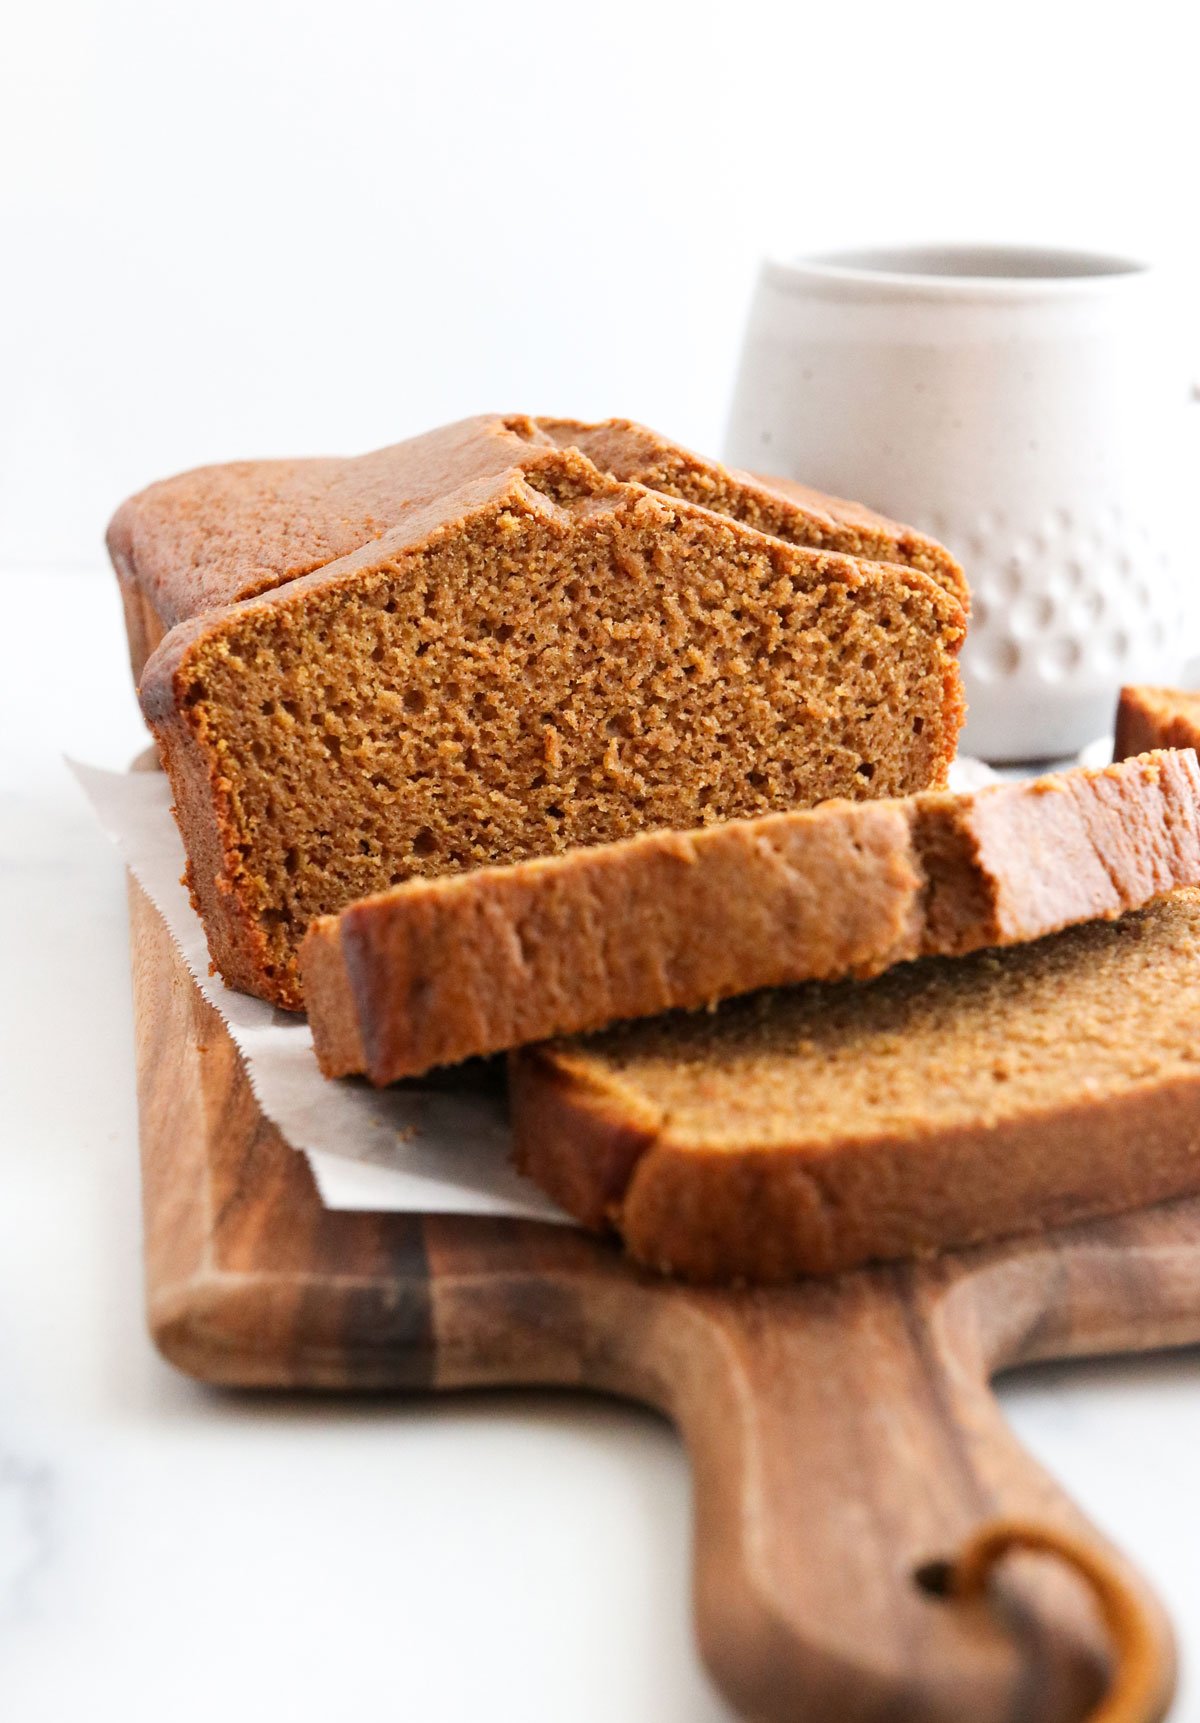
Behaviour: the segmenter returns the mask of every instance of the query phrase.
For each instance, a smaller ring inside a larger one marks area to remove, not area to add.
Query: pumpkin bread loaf
[[[342,544],[381,519],[383,480],[352,508],[344,474],[251,469],[202,478],[199,500],[145,518],[135,506],[116,533],[154,619],[178,620],[144,666],[140,696],[172,783],[193,892],[215,962],[229,983],[293,1009],[303,1004],[296,952],[311,920],[403,880],[510,862],[659,829],[679,829],[819,802],[896,795],[943,784],[964,711],[956,655],[964,633],[963,608],[945,585],[915,567],[868,562],[792,543],[690,502],[608,475],[575,448],[523,437],[506,422],[504,434],[456,427],[427,441],[397,493],[408,498],[397,524],[340,555]],[[267,588],[225,604],[256,581]]]
[[[960,567],[945,548],[925,536],[862,508],[782,480],[763,480],[722,468],[627,420],[592,423],[485,414],[362,456],[232,463],[194,470],[153,485],[124,503],[109,524],[108,548],[121,585],[135,679],[158,641],[180,621],[266,591],[339,560],[397,527],[414,512],[471,483],[520,470],[531,477],[565,445],[580,448],[605,472],[714,509],[795,544],[915,567],[927,573],[966,609],[969,593]]]
[[[932,792],[901,800],[845,802],[677,833],[656,833],[556,856],[444,878],[414,880],[312,923],[300,954],[304,993],[318,1058],[328,1077],[363,1071],[378,1085],[422,1073],[434,1066],[679,1007],[699,1007],[742,992],[814,979],[873,975],[902,960],[1033,940],[1076,921],[1116,916],[1178,886],[1200,885],[1200,766],[1189,752],[1153,754],[1099,770],[1079,770],[962,795]]]
[[[614,1226],[642,1263],[700,1281],[773,1281],[921,1254],[1121,1211],[1200,1191],[1200,892],[1186,889],[1112,922],[1090,922],[1030,944],[958,958],[927,958],[866,982],[816,983],[727,1003],[712,1013],[678,1014],[516,1053],[509,1060],[518,1163],[573,1215],[590,1227]]]
[[[1114,758],[1118,760],[1156,748],[1200,748],[1200,693],[1146,686],[1126,686],[1120,692],[1115,728]]]

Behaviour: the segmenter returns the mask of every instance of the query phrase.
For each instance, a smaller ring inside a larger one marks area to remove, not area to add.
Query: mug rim
[[[898,292],[931,297],[1020,297],[1107,293],[1126,289],[1153,276],[1156,268],[1149,261],[1126,255],[1072,247],[964,242],[926,242],[839,247],[830,251],[766,258],[763,270],[781,285],[799,287],[821,283],[858,292]]]

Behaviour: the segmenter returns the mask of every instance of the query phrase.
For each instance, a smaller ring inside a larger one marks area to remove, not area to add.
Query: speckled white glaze
[[[725,453],[731,464],[792,476],[836,494],[857,498],[935,534],[960,557],[971,584],[975,607],[963,661],[970,711],[963,749],[996,761],[1067,755],[1110,726],[1116,693],[1122,681],[1172,681],[1192,650],[1180,503],[1186,442],[1189,382],[1171,287],[1155,270],[1126,260],[1069,253],[951,247],[856,253],[763,267],[746,335]]]

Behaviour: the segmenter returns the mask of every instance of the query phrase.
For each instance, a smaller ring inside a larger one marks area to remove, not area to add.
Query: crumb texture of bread
[[[1200,747],[1200,692],[1195,692],[1148,686],[1127,686],[1121,689],[1116,718],[1114,744],[1114,759],[1119,760],[1155,749]]]
[[[1185,889],[1114,921],[1091,922],[1009,950],[905,964],[870,982],[818,983],[732,1002],[710,1014],[678,1014],[517,1053],[509,1061],[519,1164],[583,1223],[615,1225],[635,1259],[696,1281],[774,1281],[929,1253],[1142,1206],[1200,1190],[1200,892]]]
[[[143,671],[141,698],[170,775],[189,859],[189,879],[217,965],[229,982],[293,1010],[303,1004],[296,952],[310,921],[414,876],[437,876],[632,836],[642,830],[681,829],[844,797],[861,800],[943,785],[964,712],[957,658],[965,624],[960,606],[924,573],[789,545],[712,512],[606,476],[580,453],[550,447],[536,473],[481,478],[411,514],[402,526],[318,571],[175,627]]]
[[[650,834],[548,858],[403,884],[314,923],[300,952],[304,995],[321,1067],[330,1076],[362,1071],[379,1085],[467,1058],[675,1008],[697,1008],[741,993],[808,980],[873,975],[900,961],[1040,938],[1074,922],[1118,915],[1165,892],[1200,882],[1200,767],[1190,749],[994,787],[970,794],[928,793],[899,800],[844,802],[680,832]]]

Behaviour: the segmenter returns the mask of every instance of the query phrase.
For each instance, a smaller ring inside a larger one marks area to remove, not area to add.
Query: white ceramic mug
[[[963,664],[970,710],[962,748],[997,762],[1066,756],[1111,727],[1117,689],[1125,681],[1172,682],[1194,650],[1183,576],[1184,417],[1191,388],[1180,352],[1174,291],[1156,270],[1129,260],[1078,253],[974,247],[918,247],[855,252],[763,265],[746,335],[726,446],[729,463],[791,478],[865,503],[934,534],[961,559],[972,588],[974,609]]]

